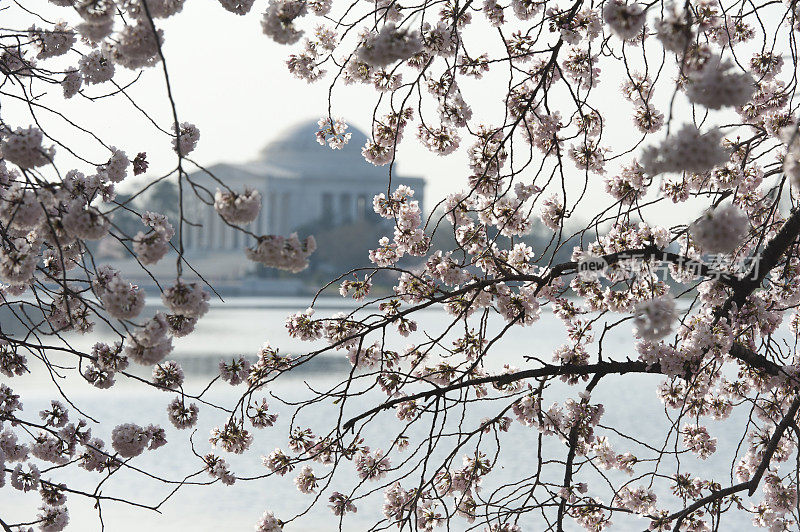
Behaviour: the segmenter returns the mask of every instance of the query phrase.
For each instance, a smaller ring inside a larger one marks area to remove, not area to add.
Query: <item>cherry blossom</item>
[[[214,206],[218,214],[229,223],[236,224],[248,224],[256,219],[261,209],[261,194],[256,190],[246,190],[241,194],[233,192],[223,192],[219,189],[216,190]]]

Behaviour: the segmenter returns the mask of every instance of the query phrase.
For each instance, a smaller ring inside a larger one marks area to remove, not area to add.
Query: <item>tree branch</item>
[[[476,378],[421,392],[400,398],[389,400],[366,411],[346,421],[343,426],[344,431],[352,429],[355,423],[364,418],[404,402],[436,396],[441,396],[458,389],[484,384],[508,384],[522,379],[531,378],[553,377],[563,375],[590,375],[601,376],[609,374],[642,373],[650,373],[657,374],[661,373],[660,365],[650,365],[641,361],[609,361],[585,365],[564,365],[560,366],[548,365],[538,368],[497,375]]]
[[[800,396],[796,396],[786,414],[776,428],[765,450],[764,455],[752,477],[747,481],[716,491],[697,501],[683,510],[670,516],[667,520],[677,519],[672,532],[678,532],[683,519],[696,510],[710,503],[743,490],[747,489],[749,497],[754,494],[764,473],[768,467],[772,457],[787,427],[792,423],[800,405]]]

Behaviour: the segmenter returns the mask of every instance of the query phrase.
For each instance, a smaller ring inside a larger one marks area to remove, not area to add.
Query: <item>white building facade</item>
[[[316,122],[311,121],[293,127],[263,149],[257,161],[244,164],[216,164],[207,169],[234,191],[242,191],[246,188],[259,190],[262,197],[262,208],[257,219],[247,228],[257,235],[276,234],[286,236],[301,227],[320,221],[333,226],[370,218],[374,196],[388,190],[388,167],[376,167],[365,161],[360,152],[367,139],[363,133],[351,127],[352,139],[342,150],[333,150],[316,142],[315,134],[318,129]],[[184,211],[188,221],[197,226],[184,226],[186,252],[191,255],[240,250],[253,245],[253,238],[225,224],[214,210],[201,202],[189,192]],[[391,189],[403,184],[413,188],[420,207],[424,210],[424,179],[393,175]],[[205,172],[199,171],[189,176],[192,181],[204,187],[213,195],[219,185]]]

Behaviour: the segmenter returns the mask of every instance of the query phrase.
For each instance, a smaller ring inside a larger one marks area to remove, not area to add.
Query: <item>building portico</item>
[[[243,164],[220,163],[210,167],[209,171],[234,190],[255,189],[262,194],[262,208],[257,219],[246,228],[257,235],[276,234],[285,236],[305,225],[321,222],[335,226],[366,219],[372,211],[373,196],[387,190],[388,174],[386,168],[374,166],[364,160],[360,152],[368,137],[358,130],[351,127],[352,139],[342,150],[333,150],[316,142],[315,134],[318,128],[316,122],[310,121],[291,128],[277,140],[270,143],[262,150],[257,160]],[[198,225],[185,227],[186,237],[186,252],[191,255],[240,250],[253,245],[252,238],[230,227],[209,207],[193,197],[185,212],[190,222]],[[415,190],[415,197],[422,208],[424,195],[424,179],[410,178],[395,175],[392,179],[392,189],[404,183]],[[216,189],[216,182],[203,171],[189,175],[192,181],[202,185],[213,193]]]

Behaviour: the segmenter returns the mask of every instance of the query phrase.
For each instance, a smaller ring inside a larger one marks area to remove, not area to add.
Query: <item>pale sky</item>
[[[264,145],[298,122],[327,115],[328,84],[323,80],[313,85],[292,77],[286,68],[285,60],[295,47],[279,45],[262,33],[260,21],[265,2],[258,2],[248,16],[240,17],[226,11],[214,0],[187,0],[182,13],[156,23],[165,32],[164,51],[180,120],[194,123],[201,131],[201,140],[191,156],[204,166],[218,162],[245,162],[253,159]],[[122,97],[88,103],[75,96],[68,104],[72,117],[80,116],[81,125],[133,156],[139,151],[146,151],[151,165],[149,176],[174,167],[175,157],[163,136]],[[420,147],[410,131],[398,158],[400,173],[427,176],[431,196],[441,197],[454,186],[456,170],[463,173],[464,164],[455,164],[454,157],[444,162]],[[128,91],[133,99],[166,130],[172,122],[161,66],[144,70],[143,77]],[[342,116],[351,124],[367,132],[377,94],[370,88],[351,85],[336,94],[334,116]],[[57,7],[44,0],[28,0],[25,6],[55,21],[62,18],[71,23],[79,23],[79,17],[70,9]],[[26,126],[31,122],[29,113],[9,102],[2,116],[8,123]],[[86,94],[92,96],[112,92],[113,86],[106,84],[84,87]],[[88,149],[95,144],[69,134],[69,143]],[[24,19],[13,27],[21,29],[24,22],[30,23],[30,15],[22,19],[4,17],[3,25]],[[117,67],[120,81],[134,79],[133,73]],[[54,120],[47,131],[66,132],[62,122]],[[63,99],[52,98],[54,106],[63,108]],[[65,64],[77,64],[77,56],[73,55]],[[98,163],[103,152],[96,150]],[[53,93],[58,95],[60,88],[54,87]],[[64,150],[56,150],[61,157]]]
[[[285,64],[286,56],[301,45],[281,46],[262,34],[260,21],[266,2],[258,1],[249,15],[241,17],[225,11],[216,0],[188,0],[182,13],[157,23],[165,31],[164,49],[180,120],[196,124],[202,137],[192,157],[202,164],[251,161],[265,144],[297,122],[326,115],[329,83],[326,79],[311,85],[290,76]],[[148,176],[156,176],[172,168],[176,159],[168,140],[121,96],[89,102],[78,97],[69,102],[69,117],[79,117],[81,125],[132,156],[146,150],[151,166]],[[468,170],[464,150],[443,159],[422,148],[409,127],[397,152],[398,173],[426,177],[426,210],[447,194],[465,187]],[[603,145],[631,145],[639,135],[629,120],[634,107],[619,96],[622,71],[604,65],[595,101],[609,103]],[[163,128],[170,129],[172,121],[160,65],[147,70],[128,93]],[[473,109],[476,125],[481,118],[495,124],[502,118],[503,73],[496,78],[462,83],[461,89]],[[334,116],[340,116],[367,132],[377,94],[372,88],[341,84],[334,94]],[[103,162],[108,153],[97,149],[97,145],[63,127],[63,121],[39,112],[48,133],[81,150],[81,154],[95,162]],[[24,5],[54,21],[63,18],[72,24],[80,21],[72,9],[56,7],[44,0],[27,0]],[[673,224],[690,222],[698,209],[683,204],[680,209],[656,209],[652,214],[652,222]],[[591,210],[613,203],[604,190],[603,176],[590,175]],[[7,123],[26,126],[32,121],[28,112],[6,98],[2,114]],[[498,42],[494,32],[465,34],[476,45],[489,52]],[[666,115],[670,92],[662,88],[653,102]],[[97,96],[114,90],[109,83],[85,88],[86,95]],[[17,13],[6,11],[2,24],[24,29]],[[64,106],[59,87],[52,88],[57,97],[48,100],[56,110]],[[582,184],[583,176],[567,161],[565,169],[576,172],[575,181]],[[117,68],[124,73],[117,81],[133,80],[133,73]],[[72,54],[63,66],[75,66],[78,57]],[[712,117],[709,123],[722,123],[724,116]],[[680,95],[677,110],[686,112]],[[58,157],[68,157],[63,149],[57,149]],[[646,144],[664,137],[662,131]],[[609,172],[615,171],[617,165],[609,165]],[[436,111],[429,102],[428,112]],[[23,20],[30,24],[29,14]]]

